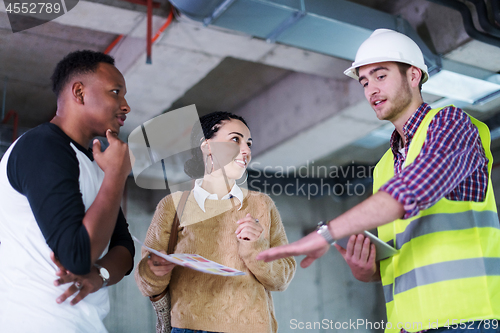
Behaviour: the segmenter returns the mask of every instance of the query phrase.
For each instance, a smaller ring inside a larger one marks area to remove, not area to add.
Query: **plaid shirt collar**
[[[414,135],[420,124],[431,108],[427,103],[422,103],[418,109],[412,114],[403,127],[403,131],[405,138],[405,148],[409,146]],[[392,150],[394,155],[398,155],[399,153],[401,136],[397,130],[394,130],[391,137],[390,144]]]

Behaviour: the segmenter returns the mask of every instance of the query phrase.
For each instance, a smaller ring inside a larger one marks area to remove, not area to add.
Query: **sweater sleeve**
[[[167,251],[168,244],[170,237],[170,233],[175,211],[172,196],[167,196],[159,202],[150,226],[148,229],[144,244],[149,247],[159,251]],[[141,251],[142,257],[135,272],[135,276],[136,282],[141,292],[145,296],[151,296],[159,294],[163,292],[170,282],[171,272],[163,276],[156,276],[150,269],[147,263],[147,256],[151,253],[143,247]]]
[[[254,242],[246,241],[240,241],[239,253],[248,268],[261,284],[269,291],[283,291],[287,288],[293,277],[296,269],[296,262],[293,257],[289,257],[266,263],[266,262],[254,259],[260,252],[270,248],[288,244],[287,236],[278,211],[274,203],[270,198],[266,196],[268,203],[268,211],[269,221],[268,225],[263,225],[264,230],[258,239]],[[264,221],[260,221],[262,224]]]

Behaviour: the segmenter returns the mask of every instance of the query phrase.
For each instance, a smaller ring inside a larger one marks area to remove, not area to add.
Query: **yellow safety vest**
[[[486,125],[470,116],[473,124],[478,128],[484,150],[488,159],[488,184],[485,201],[480,202],[440,200],[433,206],[406,220],[399,219],[378,228],[379,237],[399,250],[398,254],[379,263],[386,303],[388,321],[386,326],[386,332],[396,332],[403,328],[410,332],[456,324],[462,322],[486,319],[500,318],[500,228],[491,180],[491,172],[493,159],[490,149],[490,134]],[[411,142],[405,162],[406,167],[413,162],[422,149],[430,122],[440,109],[432,109],[424,118]],[[374,171],[374,194],[385,183],[394,176],[394,158],[390,148],[379,162]]]

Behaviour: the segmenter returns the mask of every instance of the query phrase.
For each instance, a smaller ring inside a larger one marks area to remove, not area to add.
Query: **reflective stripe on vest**
[[[438,282],[449,280],[482,276],[500,276],[500,258],[472,258],[438,263],[417,268],[396,278],[394,284],[383,286],[386,302],[393,301],[393,295],[401,293],[421,285],[425,285]]]
[[[397,323],[414,322],[421,322],[423,326],[418,329],[428,329],[430,324],[439,321],[440,327],[449,319],[475,320],[500,318],[500,229],[492,187],[490,178],[484,202],[451,201],[443,198],[430,208],[420,211],[418,215],[406,220],[397,220],[379,228],[379,237],[401,251],[395,256],[380,262],[380,267],[388,318],[395,328]],[[405,166],[410,165],[420,153],[427,134],[427,128],[439,109],[433,109],[427,114],[417,130],[408,151]],[[374,193],[394,175],[394,158],[390,148],[377,165],[374,174]],[[478,128],[486,155],[489,160],[488,170],[491,175],[492,158],[489,146],[489,132],[486,126],[471,117],[471,120]]]
[[[418,217],[418,218],[411,221],[406,227],[404,231],[396,235],[396,249],[401,249],[404,244],[417,237],[432,233],[444,231],[461,230],[472,228],[480,228],[487,227],[500,229],[500,225],[498,221],[498,216],[496,212],[490,211],[477,211],[469,210],[467,211],[453,214],[453,221],[445,217],[445,218],[440,214],[436,214]]]

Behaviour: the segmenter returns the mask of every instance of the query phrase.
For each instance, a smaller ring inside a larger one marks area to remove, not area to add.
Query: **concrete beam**
[[[136,127],[164,111],[188,89],[200,80],[222,60],[220,57],[204,53],[189,52],[159,44],[153,46],[153,64],[146,64],[145,53],[128,71],[125,76],[127,83],[127,100],[134,111],[129,114],[128,119],[123,128],[123,133],[129,133]]]
[[[369,104],[365,101],[361,88],[355,80],[341,81],[297,73],[288,76],[277,84],[247,103],[236,112],[247,119],[254,139],[253,153],[254,157],[251,167],[261,169],[267,166],[275,170],[289,166],[297,167],[318,159],[362,137],[371,131],[383,125],[376,117]]]

